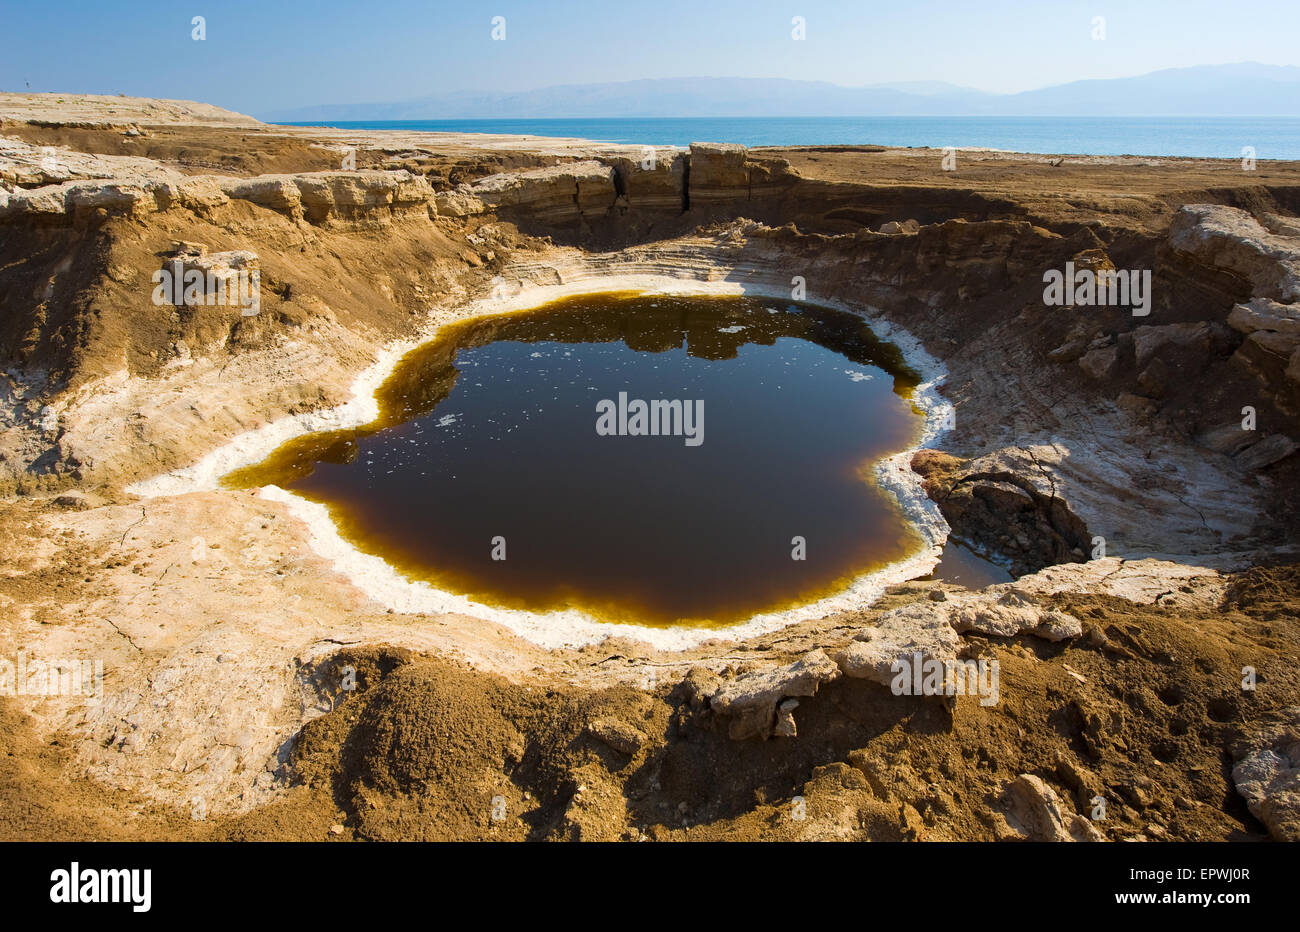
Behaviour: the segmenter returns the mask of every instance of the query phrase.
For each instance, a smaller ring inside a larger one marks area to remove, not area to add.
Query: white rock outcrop
[[[946,600],[917,602],[885,613],[836,655],[836,661],[846,676],[889,685],[894,676],[895,663],[912,661],[915,654],[946,664],[956,663],[961,650],[960,633],[971,632],[1003,637],[1029,634],[1053,641],[1078,637],[1082,632],[1082,623],[1071,615],[1045,608],[1034,594],[1013,588],[993,587],[983,592],[970,594],[949,593]]]
[[[1300,841],[1300,706],[1285,709],[1275,721],[1266,725],[1256,734],[1238,744],[1234,751],[1237,761],[1232,771],[1232,778],[1238,792],[1246,801],[1250,812],[1266,826],[1274,839],[1280,841]]]
[[[1251,281],[1256,295],[1288,303],[1300,300],[1300,238],[1273,233],[1260,224],[1251,214],[1241,209],[1213,204],[1194,204],[1181,207],[1172,222],[1169,241],[1175,250],[1188,254],[1213,267],[1229,270]]]
[[[924,660],[953,661],[957,655],[960,639],[950,620],[950,610],[947,604],[926,601],[913,604],[886,613],[878,619],[876,624],[859,633],[851,643],[836,655],[836,662],[847,677],[858,679],[867,679],[887,686],[894,677],[893,666],[899,660],[911,661],[914,654],[920,653]]]
[[[728,731],[730,737],[737,740],[752,737],[769,737],[777,723],[778,704],[789,698],[814,696],[820,686],[838,679],[841,674],[839,667],[821,650],[814,650],[792,664],[767,671],[745,674],[727,683],[709,698],[709,705],[715,715],[729,720]],[[784,712],[793,711],[788,706]]]
[[[508,172],[490,176],[471,185],[467,193],[490,209],[512,212],[524,212],[540,221],[557,222],[603,216],[613,207],[616,196],[614,168],[595,160],[583,160],[519,172]]]

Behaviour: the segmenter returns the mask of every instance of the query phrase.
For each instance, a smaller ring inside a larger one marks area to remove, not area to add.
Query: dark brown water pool
[[[497,606],[541,611],[577,607],[604,619],[653,624],[724,623],[828,595],[857,575],[904,558],[921,545],[893,498],[873,484],[872,464],[913,444],[922,420],[907,398],[917,381],[894,346],[878,341],[860,317],[824,308],[756,298],[698,298],[604,294],[568,299],[536,311],[463,321],[407,356],[379,392],[381,417],[365,428],[305,436],[285,444],[263,463],[226,477],[227,486],[276,484],[327,506],[343,534],[362,550],[381,556],[406,575]]]

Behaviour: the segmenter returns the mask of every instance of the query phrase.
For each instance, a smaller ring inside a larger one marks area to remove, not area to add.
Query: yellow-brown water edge
[[[782,610],[839,591],[853,578],[913,554],[921,543],[894,500],[871,479],[874,463],[913,444],[923,421],[908,399],[918,381],[895,346],[878,340],[862,319],[844,312],[772,299],[622,295],[579,295],[532,311],[472,319],[452,325],[404,357],[377,393],[380,417],[361,428],[306,435],[285,443],[262,462],[224,477],[228,488],[275,484],[327,506],[342,535],[361,550],[381,557],[407,576],[494,606],[543,612],[574,607],[606,620],[658,625],[733,623],[757,612]],[[637,419],[638,400],[650,416]]]

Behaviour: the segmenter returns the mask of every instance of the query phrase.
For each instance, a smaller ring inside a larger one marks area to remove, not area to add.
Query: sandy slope
[[[257,119],[209,104],[190,101],[103,95],[0,92],[0,120],[15,120],[61,124],[169,124],[192,125],[212,124],[261,125]]]

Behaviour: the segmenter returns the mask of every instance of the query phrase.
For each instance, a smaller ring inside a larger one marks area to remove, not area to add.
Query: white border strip
[[[757,614],[740,623],[718,628],[696,627],[668,628],[606,622],[576,610],[540,613],[497,608],[405,578],[380,557],[364,553],[341,536],[326,507],[272,485],[262,488],[261,497],[285,504],[289,512],[309,527],[311,548],[370,598],[395,611],[407,613],[464,614],[497,623],[544,648],[576,647],[619,636],[642,641],[662,650],[687,650],[710,640],[736,641],[840,611],[865,608],[890,586],[929,573],[938,562],[950,529],[938,508],[925,494],[920,477],[909,468],[914,451],[932,445],[942,434],[952,406],[937,391],[947,372],[911,334],[884,321],[875,309],[862,310],[840,302],[809,297],[806,302],[865,317],[876,336],[900,348],[906,363],[922,376],[911,400],[926,417],[917,445],[877,463],[874,475],[881,488],[894,495],[924,542],[920,551],[904,560],[856,578],[844,590],[820,600],[783,611]],[[375,392],[406,353],[437,335],[440,325],[420,338],[390,345],[353,383],[351,400],[330,410],[294,415],[236,437],[194,465],[133,484],[126,491],[146,498],[217,489],[221,475],[262,460],[288,439],[311,432],[355,428],[375,420],[380,415]],[[660,274],[609,274],[593,267],[591,278],[521,289],[520,293],[476,301],[452,320],[529,310],[568,296],[623,291],[677,296],[744,295],[790,302],[789,289],[757,283],[680,279]]]

